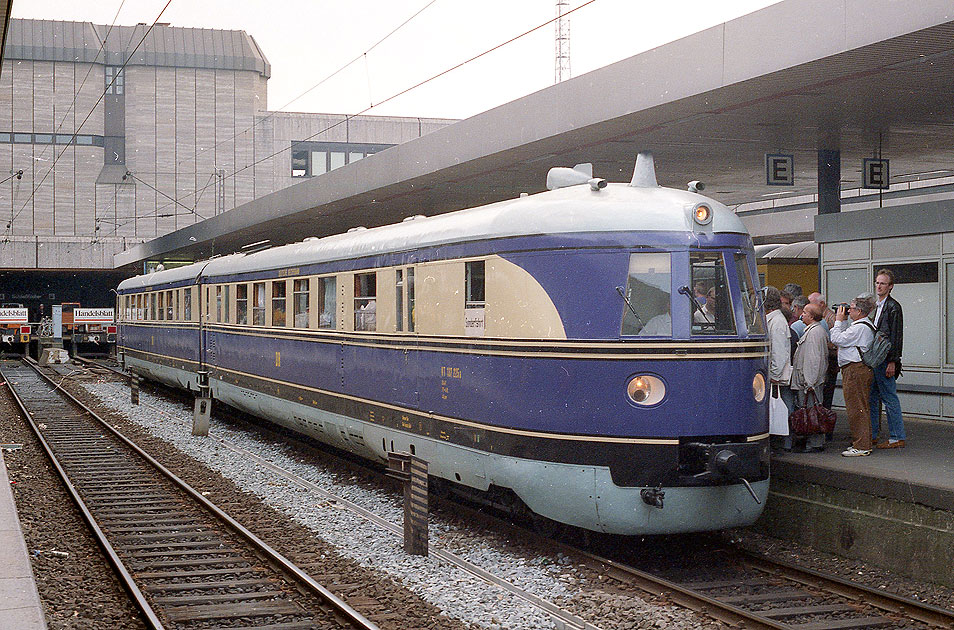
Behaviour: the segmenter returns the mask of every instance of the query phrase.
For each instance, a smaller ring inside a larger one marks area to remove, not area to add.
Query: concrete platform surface
[[[847,430],[847,419],[840,412],[834,438],[822,453],[773,453],[772,476],[794,482],[807,482],[884,497],[907,503],[915,503],[947,511],[954,510],[954,423],[950,422],[905,418],[906,446],[902,449],[874,449],[868,457],[842,457],[841,452],[850,446],[850,437]],[[882,419],[883,432],[887,430],[886,420]]]
[[[45,630],[47,626],[31,567],[27,548],[19,522],[2,451],[0,451],[0,630]]]

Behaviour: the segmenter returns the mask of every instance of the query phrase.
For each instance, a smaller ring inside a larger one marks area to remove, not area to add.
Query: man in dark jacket
[[[875,288],[877,296],[877,309],[871,313],[875,327],[887,335],[891,343],[891,348],[884,362],[874,370],[874,374],[869,401],[872,426],[872,435],[876,442],[876,448],[882,449],[893,448],[903,448],[905,444],[905,433],[899,399],[896,390],[896,379],[901,373],[901,359],[903,340],[903,318],[901,305],[890,294],[894,285],[894,273],[888,269],[881,269],[876,273]],[[877,438],[880,425],[880,403],[884,404],[890,434],[888,441],[877,442]]]

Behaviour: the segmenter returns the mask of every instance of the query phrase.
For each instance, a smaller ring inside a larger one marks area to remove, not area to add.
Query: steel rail
[[[135,606],[140,610],[148,627],[154,630],[163,630],[163,626],[157,615],[136,583],[72,483],[68,475],[61,465],[24,402],[4,371],[3,376],[10,392],[61,479],[68,493],[89,527],[95,539],[104,552],[108,561],[118,575],[124,588],[129,594]]]
[[[765,558],[743,550],[743,562],[751,567],[769,574],[785,578],[809,586],[837,594],[892,613],[903,615],[926,624],[943,628],[954,628],[954,611],[860,584],[815,570],[798,566],[785,561]]]
[[[310,592],[329,604],[352,625],[363,630],[379,630],[378,626],[370,621],[283,556],[177,476],[103,419],[87,406],[55,383],[43,373],[31,358],[23,361],[32,368],[39,376],[52,385],[65,397],[99,423],[119,440],[139,455],[165,477],[214,516],[241,536],[269,561],[296,580]],[[75,500],[82,501],[74,491]]]

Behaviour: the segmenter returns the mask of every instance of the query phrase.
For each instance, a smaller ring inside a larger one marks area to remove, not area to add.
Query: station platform
[[[755,528],[769,535],[806,544],[820,550],[858,559],[907,575],[954,586],[954,480],[954,423],[905,417],[906,445],[904,449],[875,449],[868,457],[842,457],[840,453],[851,444],[844,413],[840,413],[834,439],[822,453],[773,453],[771,489],[765,512]],[[886,420],[882,419],[883,432],[887,430]]]
[[[34,578],[26,544],[21,529],[2,451],[0,449],[0,630],[10,629],[25,630],[45,630],[47,627]]]

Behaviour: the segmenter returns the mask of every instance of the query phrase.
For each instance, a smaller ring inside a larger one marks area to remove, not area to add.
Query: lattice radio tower
[[[556,0],[556,14],[558,18],[555,22],[555,84],[571,77],[570,52],[570,19],[565,15],[570,9],[570,0]]]

